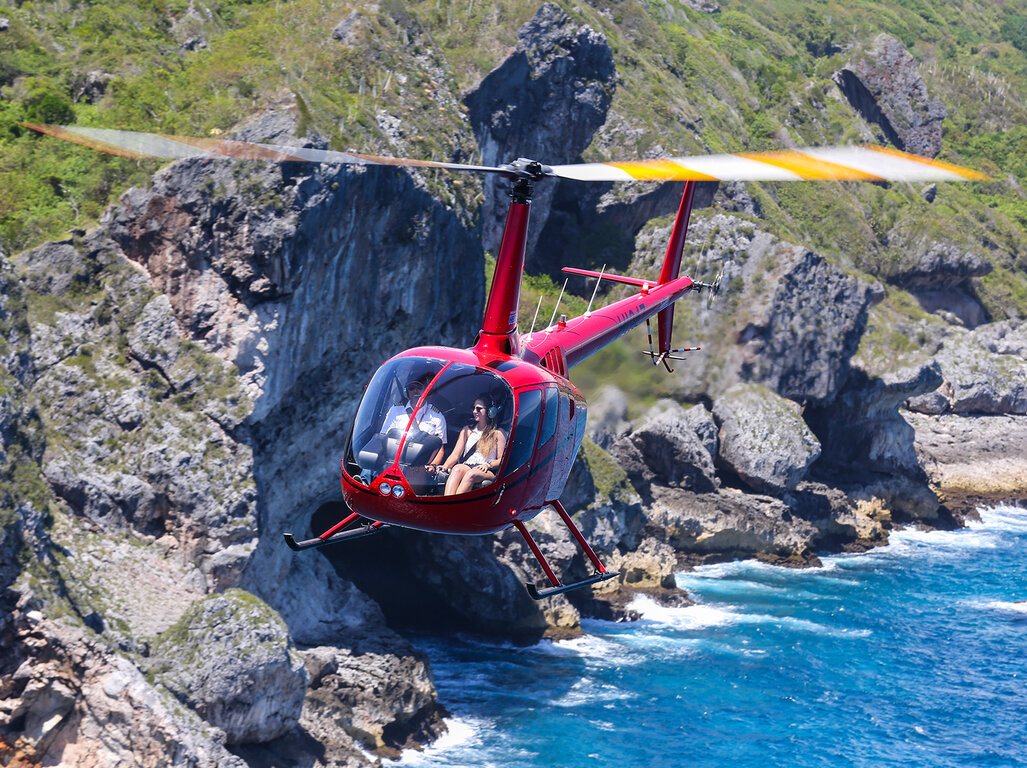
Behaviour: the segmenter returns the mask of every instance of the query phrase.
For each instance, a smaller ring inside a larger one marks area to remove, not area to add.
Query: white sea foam
[[[997,531],[979,528],[964,528],[951,531],[945,531],[939,530],[927,531],[915,529],[905,529],[891,533],[891,539],[897,551],[904,545],[911,549],[927,547],[943,547],[949,549],[994,549],[999,545],[1001,538]]]
[[[984,603],[984,607],[995,610],[1008,611],[1027,614],[1027,601],[993,601]]]
[[[477,718],[446,718],[447,732],[438,740],[421,751],[405,750],[398,761],[384,763],[405,768],[426,768],[433,766],[475,765],[484,768],[505,768],[509,766],[535,762],[538,757],[537,753],[513,745],[507,735],[498,731],[492,722]],[[487,755],[482,754],[487,747]]]
[[[668,607],[660,605],[647,596],[637,595],[627,607],[638,612],[643,620],[679,629],[700,629],[710,627],[727,625],[737,621],[737,615],[734,611],[703,604],[695,604],[683,607]]]
[[[978,509],[981,520],[968,522],[968,527],[975,529],[985,529],[1003,532],[1027,532],[1027,509],[1005,505],[995,507]]]
[[[564,708],[571,708],[583,705],[595,705],[637,698],[638,694],[626,691],[608,683],[602,683],[593,678],[587,677],[582,677],[564,694],[552,702],[553,706]]]
[[[584,634],[578,637],[554,642],[545,641],[535,646],[535,649],[545,652],[561,655],[572,655],[587,658],[610,658],[620,655],[623,651],[623,647],[618,643],[607,638],[589,634]]]
[[[437,740],[422,751],[412,750],[404,750],[399,759],[389,764],[411,768],[418,768],[440,764],[451,764],[450,758],[455,751],[472,749],[482,742],[481,736],[490,726],[486,721],[472,718],[445,718],[447,731]]]

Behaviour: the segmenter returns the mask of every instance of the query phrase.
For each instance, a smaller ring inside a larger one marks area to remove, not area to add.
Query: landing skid
[[[516,520],[512,523],[519,531],[548,578],[552,586],[541,590],[533,583],[526,583],[526,589],[533,599],[538,600],[618,577],[620,573],[607,571],[575,525],[563,505],[558,501],[551,501],[550,503],[557,512],[566,526],[595,568],[596,572],[590,578],[564,585],[555,574],[528,530],[521,521]]]
[[[534,583],[526,583],[526,587],[529,594],[533,599],[538,600],[577,589],[592,584],[618,577],[620,574],[616,572],[606,572],[595,574],[591,577],[575,583],[561,585],[539,590]]]
[[[318,537],[301,541],[297,541],[292,533],[284,533],[284,538],[288,546],[295,551],[300,551],[315,548],[348,540],[360,538],[372,535],[389,526],[379,521],[363,524],[356,528],[348,530],[341,530],[347,525],[357,519],[359,515],[354,513]]]

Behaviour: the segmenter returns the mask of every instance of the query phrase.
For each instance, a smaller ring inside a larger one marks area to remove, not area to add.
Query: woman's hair
[[[494,401],[486,394],[482,394],[475,398],[475,403],[481,402],[486,408],[486,424],[479,439],[477,449],[483,457],[488,457],[498,444],[498,430],[496,424],[496,407]]]

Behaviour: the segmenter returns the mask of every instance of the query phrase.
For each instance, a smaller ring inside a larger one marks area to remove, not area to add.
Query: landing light
[[[384,496],[389,496],[392,490],[392,486],[387,482],[382,482],[379,486],[379,492]]]
[[[392,494],[395,498],[400,499],[404,498],[405,493],[405,489],[399,485],[395,485],[392,490]]]

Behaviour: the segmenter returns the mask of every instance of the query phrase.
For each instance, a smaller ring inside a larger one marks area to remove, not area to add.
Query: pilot
[[[385,433],[394,428],[405,429],[427,385],[433,377],[428,373],[413,378],[406,385],[407,401],[405,405],[395,405],[391,407],[383,421],[381,432]],[[422,431],[440,438],[442,443],[428,463],[433,466],[443,459],[447,438],[447,423],[444,414],[426,401],[415,416],[415,426]]]
[[[461,494],[469,491],[479,484],[496,478],[506,447],[506,434],[496,426],[497,409],[493,401],[485,394],[475,399],[472,410],[473,426],[464,426],[452,453],[438,469],[450,471],[444,491],[445,495]]]

